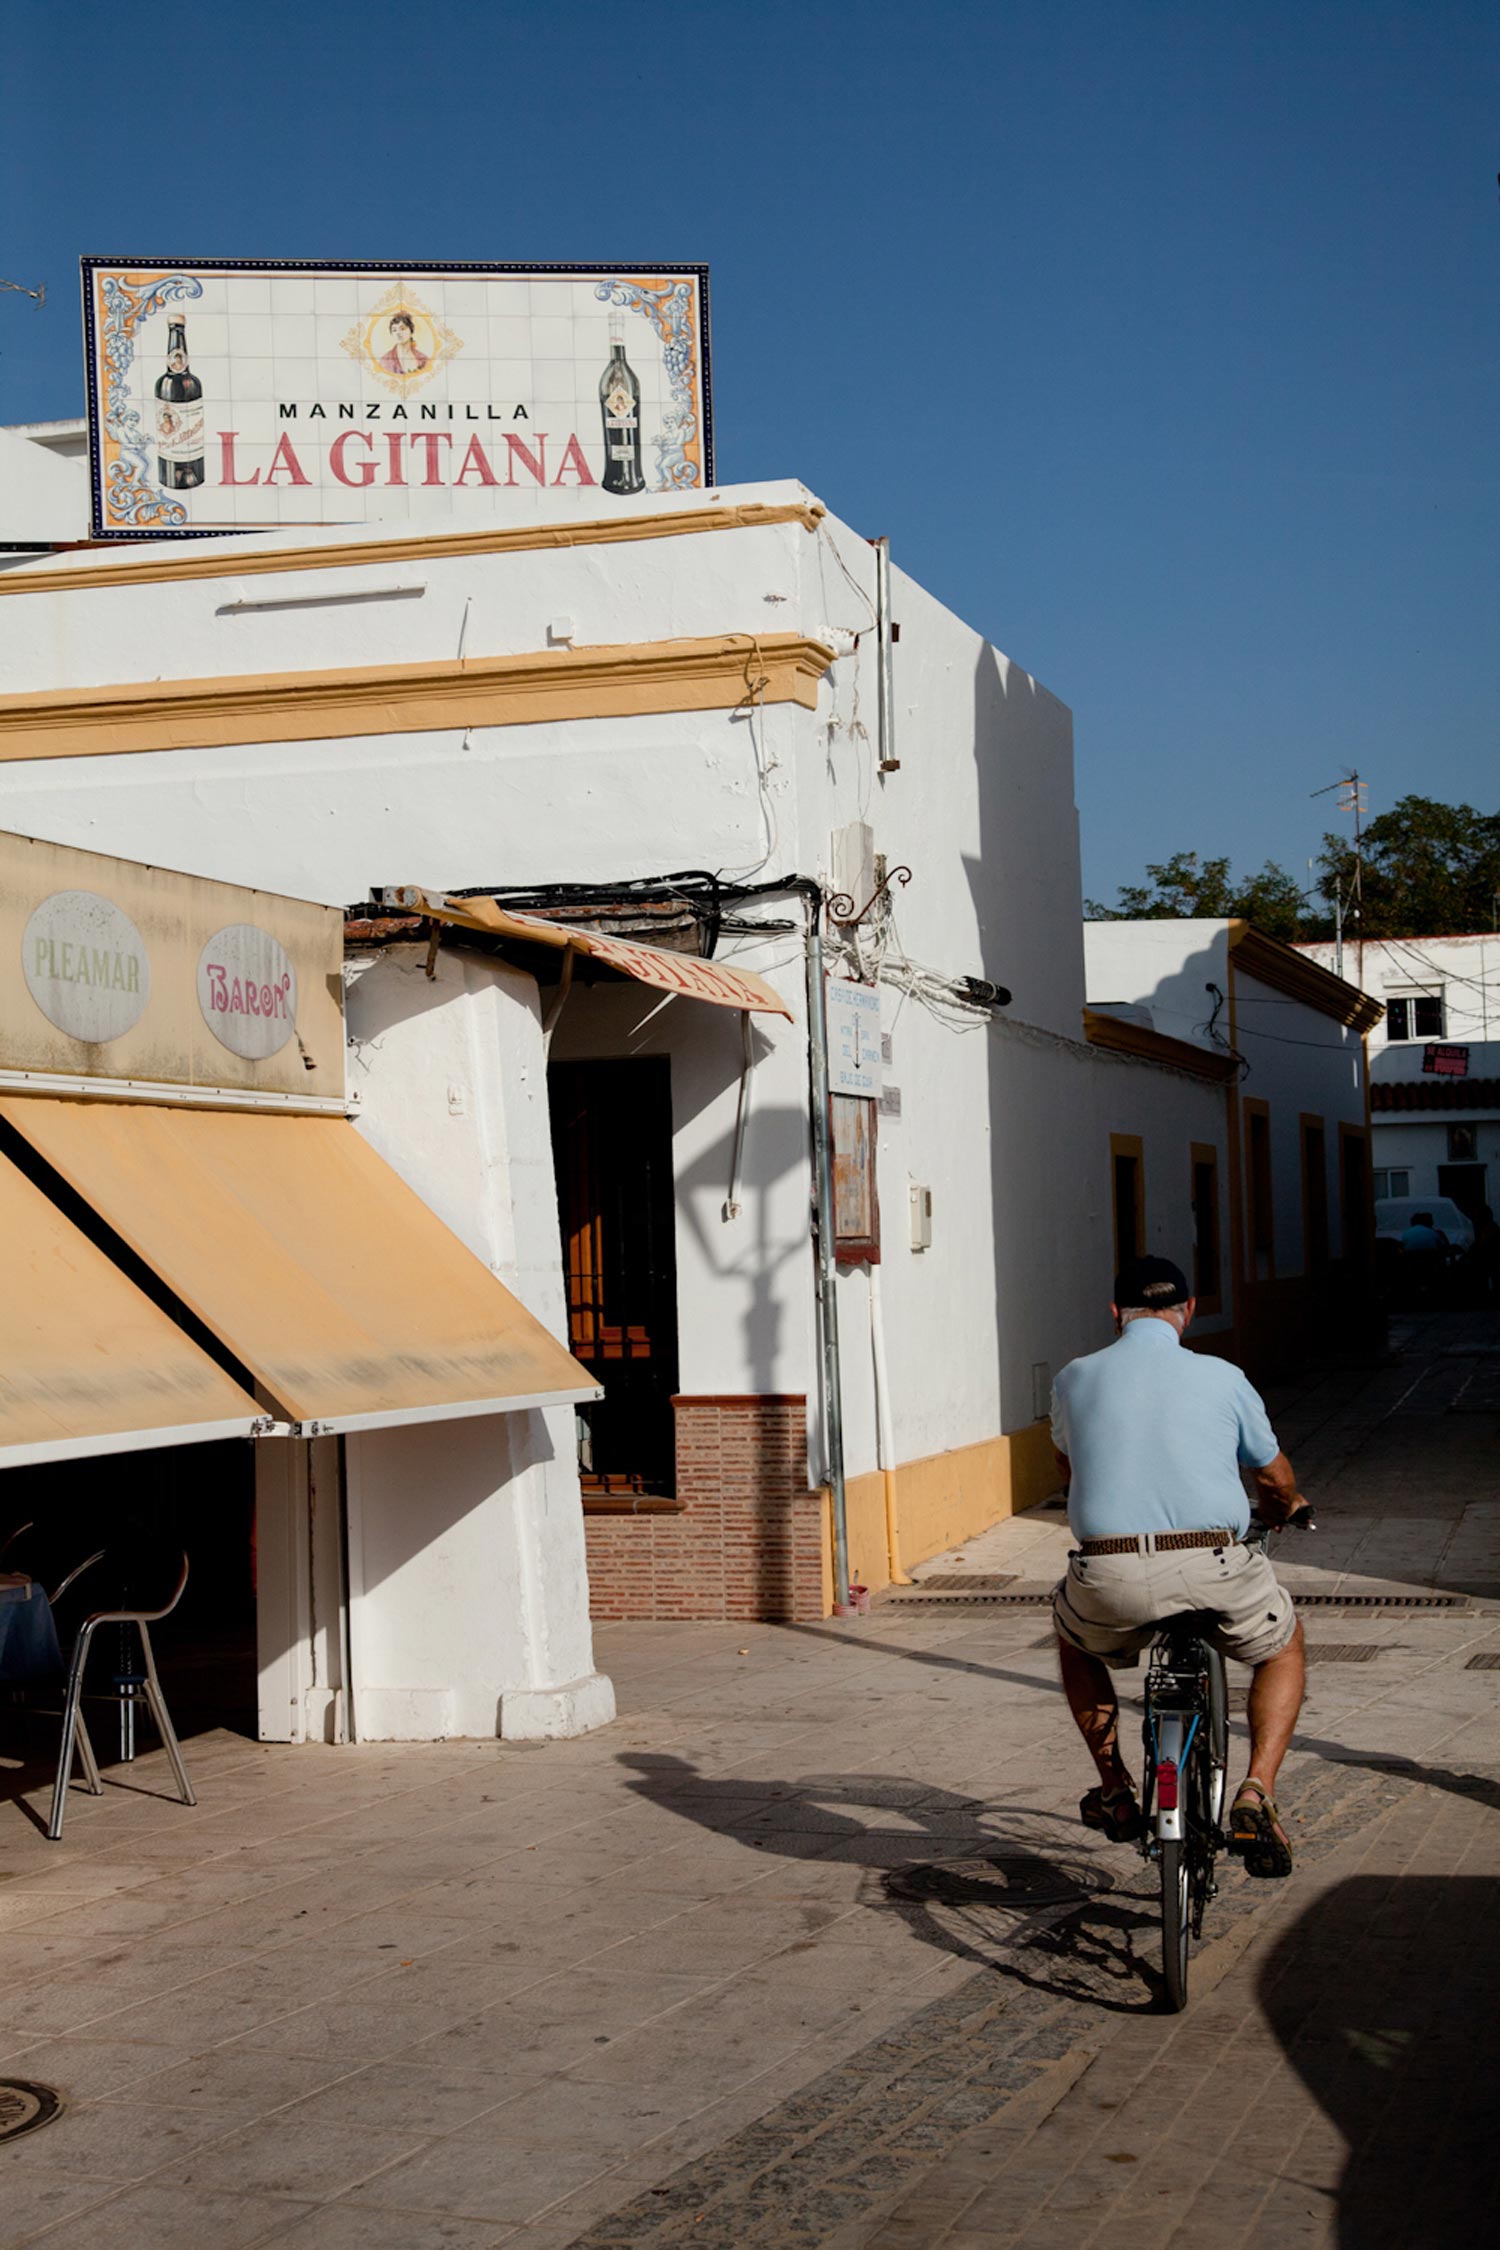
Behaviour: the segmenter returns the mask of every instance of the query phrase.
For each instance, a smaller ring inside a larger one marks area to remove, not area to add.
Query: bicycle
[[[1164,1993],[1169,2012],[1181,2012],[1187,2001],[1189,1944],[1201,1937],[1206,1904],[1216,1893],[1215,1860],[1228,1843],[1222,1828],[1228,1753],[1227,1679],[1223,1657],[1207,1636],[1217,1617],[1207,1610],[1181,1613],[1161,1621],[1145,1683],[1142,1857],[1159,1862]],[[1265,1549],[1274,1526],[1257,1521],[1242,1543]],[[1312,1507],[1305,1507],[1287,1520],[1305,1532],[1316,1528]]]

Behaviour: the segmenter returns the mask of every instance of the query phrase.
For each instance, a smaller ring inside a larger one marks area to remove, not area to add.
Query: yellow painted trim
[[[909,1566],[944,1552],[1001,1521],[1038,1504],[1058,1488],[1058,1472],[1052,1449],[1050,1423],[1044,1418],[1015,1431],[900,1465],[902,1555]],[[890,1583],[886,1521],[885,1473],[877,1469],[849,1479],[846,1496],[851,1566],[872,1592],[883,1592]],[[832,1611],[831,1510],[825,1490],[823,1517],[825,1615]]]
[[[1384,1012],[1383,1005],[1281,941],[1267,936],[1239,917],[1229,921],[1229,946],[1232,959],[1244,973],[1348,1027],[1366,1030],[1379,1022]]]
[[[122,555],[70,569],[22,569],[0,574],[0,596],[287,572],[438,561],[472,556],[634,541],[796,523],[814,531],[827,512],[820,502],[769,505],[756,503],[564,524],[497,526],[462,532],[439,532],[299,548],[269,547],[248,536],[244,546],[228,553],[175,552]]]
[[[1083,1012],[1085,1037],[1090,1045],[1175,1068],[1215,1081],[1227,1080],[1238,1068],[1234,1059],[1121,1018],[1086,1007]]]
[[[834,656],[825,645],[791,633],[743,634],[465,659],[34,692],[0,698],[0,762],[197,748],[736,708],[753,696],[762,703],[794,702],[815,709],[819,682]]]

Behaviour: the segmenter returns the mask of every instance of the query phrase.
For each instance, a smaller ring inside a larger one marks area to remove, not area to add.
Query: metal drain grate
[[[1467,1610],[1467,1597],[1452,1595],[1350,1594],[1306,1593],[1289,1588],[1297,1608],[1319,1607],[1326,1608]]]
[[[1359,1664],[1373,1662],[1382,1652],[1378,1644],[1368,1643],[1360,1644],[1314,1643],[1305,1644],[1305,1656],[1308,1664]]]
[[[1464,1668],[1478,1670],[1500,1670],[1500,1650],[1492,1650],[1478,1653],[1469,1658]]]
[[[1049,1607],[1053,1597],[1050,1589],[1033,1593],[928,1594],[901,1589],[890,1593],[884,1606],[896,1607],[921,1606],[951,1610],[997,1606]]]
[[[39,2082],[6,2078],[0,2080],[0,2143],[8,2142],[51,2123],[62,2111],[62,2098],[56,2089]]]
[[[916,1582],[913,1590],[919,1594],[937,1591],[952,1592],[993,1592],[1015,1584],[1020,1573],[993,1574],[973,1573],[938,1573]],[[898,1590],[898,1598],[905,1598],[906,1589]]]

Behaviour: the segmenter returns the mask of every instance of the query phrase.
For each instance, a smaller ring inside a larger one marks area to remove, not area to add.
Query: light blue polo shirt
[[[1172,1530],[1224,1528],[1243,1535],[1251,1516],[1237,1466],[1265,1467],[1280,1450],[1262,1401],[1242,1371],[1224,1359],[1184,1349],[1173,1325],[1157,1317],[1133,1320],[1113,1344],[1064,1366],[1054,1384],[1052,1418],[1054,1445],[1072,1461],[1068,1525],[1078,1539]]]

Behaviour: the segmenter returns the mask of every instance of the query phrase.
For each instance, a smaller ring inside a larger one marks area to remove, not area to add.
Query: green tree
[[[1494,928],[1500,883],[1500,813],[1484,814],[1468,804],[1450,805],[1412,793],[1364,829],[1362,902],[1357,925],[1365,937],[1433,936],[1471,933]],[[1355,929],[1353,897],[1356,868],[1354,845],[1349,837],[1328,832],[1318,863],[1320,891],[1331,901],[1337,887],[1345,899],[1345,931]]]
[[[1175,853],[1166,863],[1147,863],[1147,884],[1121,886],[1115,906],[1085,900],[1085,915],[1092,920],[1244,917],[1268,935],[1288,940],[1322,934],[1325,918],[1308,912],[1301,888],[1293,875],[1271,860],[1255,875],[1234,879],[1228,856],[1203,859],[1191,851]]]

